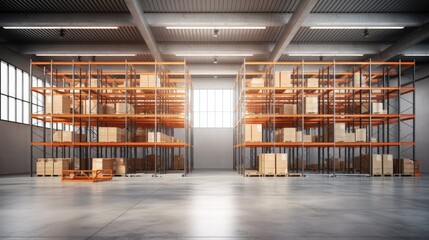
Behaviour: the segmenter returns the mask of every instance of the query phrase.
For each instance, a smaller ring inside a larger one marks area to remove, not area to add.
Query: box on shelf
[[[116,114],[133,114],[135,113],[133,105],[128,103],[116,103]]]
[[[276,141],[279,142],[296,142],[296,128],[282,128],[276,130]]]
[[[275,163],[276,155],[274,154],[260,154],[259,157],[259,169],[258,171],[262,174],[271,175],[275,175],[276,170],[275,167]]]
[[[55,131],[53,135],[53,142],[73,142],[73,136],[75,136],[74,142],[85,142],[86,140],[86,135],[83,134],[81,135],[77,133],[75,133],[71,131]]]
[[[45,158],[45,175],[54,175],[54,159],[52,158]]]
[[[318,112],[318,97],[305,97],[305,113],[308,114],[317,114]]]
[[[295,137],[296,142],[315,142],[315,135],[312,135],[302,134],[302,131],[296,131],[296,139]]]
[[[330,124],[325,126],[324,129],[324,141],[327,142],[345,142],[346,140],[345,127],[345,123],[337,123],[333,124]],[[334,134],[335,131],[335,136]]]
[[[116,114],[116,103],[105,103],[104,106],[104,113],[107,114]]]
[[[391,154],[384,154],[383,153],[382,158],[383,174],[386,175],[393,175],[393,155]]]
[[[93,158],[92,161],[92,170],[106,170],[111,169],[112,171],[115,169],[116,165],[116,159],[114,158]]]
[[[291,71],[275,71],[274,74],[274,87],[288,87],[289,84],[290,86],[292,82],[291,79]]]
[[[280,107],[280,112],[278,113],[283,114],[297,114],[297,104],[284,104],[284,105]]]
[[[83,114],[100,114],[104,113],[102,111],[101,103],[100,105],[97,100],[83,100],[82,103],[83,110]]]
[[[326,161],[325,159],[325,166],[327,166],[329,170],[334,170],[334,162],[335,164],[335,170],[338,171],[345,170],[346,168],[345,160],[344,162],[342,159],[336,158],[330,158],[329,161]]]
[[[97,141],[102,142],[124,142],[125,140],[125,130],[121,128],[111,127],[99,127],[98,136],[99,140]]]
[[[184,168],[184,155],[182,154],[175,154],[173,160],[173,169],[176,170],[183,170]]]
[[[124,158],[116,158],[115,161],[116,163],[113,170],[114,171],[113,174],[118,175],[123,175],[127,174],[127,170],[126,163]]]
[[[354,133],[345,133],[345,140],[346,138],[345,142],[356,142],[356,134]]]
[[[363,75],[362,75],[359,71],[354,73],[354,87],[365,87],[367,86],[366,81],[366,77]]]
[[[245,124],[245,137],[244,141],[247,142],[262,142],[262,124]]]
[[[317,78],[308,78],[307,81],[306,87],[319,87],[319,79]]]
[[[252,78],[248,84],[246,84],[246,87],[264,87],[265,79],[263,78]]]
[[[38,158],[36,162],[36,175],[40,176],[41,175],[45,175],[45,166],[46,158]]]
[[[156,137],[156,141],[155,140],[155,133],[153,132],[148,132],[147,138],[149,143],[150,142],[173,142],[174,140],[174,138],[163,133],[159,132],[157,132]]]
[[[146,142],[147,140],[147,135],[145,130],[141,128],[137,128],[135,133],[135,137],[134,141],[137,142]]]
[[[62,175],[62,171],[65,170],[70,170],[70,165],[71,159],[69,158],[57,158],[53,159],[53,175]]]
[[[53,136],[53,140],[51,141],[56,142],[62,142],[63,136],[62,138],[63,132],[64,131],[54,131]]]
[[[280,154],[275,154],[276,168],[276,174],[279,175],[286,175],[288,172],[288,156],[286,153],[282,153]]]
[[[356,129],[355,130],[356,138],[356,142],[367,142],[367,138],[366,134],[367,136],[366,128],[358,128]]]
[[[383,114],[383,103],[375,102],[373,102],[372,105],[372,113],[375,114]]]
[[[161,87],[161,84],[159,76],[157,75],[152,74],[148,75],[142,75],[144,74],[140,75],[140,87],[144,88],[147,87]]]
[[[372,142],[378,142],[377,137],[371,137],[370,140]]]
[[[53,94],[55,95],[46,95],[46,99],[45,110],[46,114],[70,114],[71,100],[69,96],[61,95],[57,95]]]

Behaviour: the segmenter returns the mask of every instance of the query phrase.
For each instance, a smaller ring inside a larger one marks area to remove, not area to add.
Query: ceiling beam
[[[270,53],[269,61],[276,62],[281,56],[284,49],[288,46],[306,18],[310,13],[313,8],[316,4],[318,0],[302,0],[299,4],[286,25],[285,26],[282,33],[271,54]]]
[[[181,26],[262,26],[273,27],[282,26],[288,22],[292,14],[250,13],[145,13],[144,15],[148,25],[152,27]],[[126,13],[31,13],[24,14],[7,13],[0,14],[0,26],[107,26],[135,26],[133,18],[130,14]],[[415,13],[411,14],[401,13],[310,13],[302,24],[303,27],[316,26],[366,26],[370,27],[391,26],[415,27],[423,25],[429,21],[429,15]]]
[[[158,61],[162,61],[162,57],[158,48],[156,44],[156,41],[146,20],[142,9],[141,1],[139,0],[125,0],[125,2],[133,18],[135,23],[147,45],[155,60]]]
[[[33,44],[8,44],[7,46],[14,50],[23,54],[62,54],[60,53],[71,54],[76,53],[76,55],[80,54],[99,53],[113,53],[118,54],[123,53],[150,54],[150,49],[146,46],[141,44],[130,42],[132,43],[112,44],[69,44],[55,43]],[[271,53],[274,47],[275,43],[271,42],[266,42],[257,44],[250,42],[243,42],[239,43],[218,43],[214,44],[188,43],[158,43],[160,54],[167,54],[171,55],[185,53],[194,53],[192,54],[205,53],[211,54],[220,53],[238,53],[261,54],[267,54]],[[353,44],[347,43],[342,44],[338,43],[334,44],[330,43],[307,43],[303,44],[291,43],[281,54],[333,54],[337,53],[342,54],[377,54],[383,51],[389,47],[392,43],[357,43]],[[429,48],[429,44],[418,44],[399,53],[415,54],[420,53],[426,53]]]
[[[422,26],[408,34],[386,49],[376,56],[372,58],[372,61],[386,61],[399,54],[420,42],[428,38],[429,38],[429,23],[427,23]]]

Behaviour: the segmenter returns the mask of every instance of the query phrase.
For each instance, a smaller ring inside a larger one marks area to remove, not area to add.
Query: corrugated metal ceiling
[[[117,43],[122,42],[139,42],[144,41],[140,34],[139,30],[135,27],[121,27],[118,29],[66,29],[64,38],[60,38],[60,30],[50,29],[30,29],[6,30],[0,27],[0,37],[3,37],[9,41],[30,42],[113,42]]]
[[[36,0],[0,0],[0,12],[17,13],[129,13],[128,8],[123,0]]]
[[[196,42],[209,41],[213,42],[232,41],[276,41],[281,33],[282,28],[278,27],[269,27],[264,30],[219,30],[219,35],[217,38],[213,37],[213,30],[202,29],[196,30],[175,30],[167,29],[164,27],[152,27],[152,32],[156,40],[161,42],[168,41],[189,41]]]
[[[217,57],[218,63],[219,64],[243,64],[245,58],[247,62],[248,61],[265,61],[269,55],[265,54],[256,54],[256,55],[249,57]],[[201,56],[195,57],[177,57],[174,55],[163,55],[164,60],[167,61],[185,61],[188,63],[210,64],[214,64],[214,57]]]
[[[297,33],[294,38],[292,42],[393,42],[399,40],[403,36],[416,28],[408,28],[403,30],[373,29],[368,30],[370,36],[364,37],[363,34],[363,30],[353,29],[345,29],[341,30],[335,29],[311,29],[307,27],[302,27]]]
[[[96,62],[115,62],[115,61],[119,62],[123,62],[126,60],[130,62],[135,61],[149,62],[154,61],[154,59],[151,54],[137,54],[137,55],[133,57],[107,56],[97,56],[96,58]],[[77,61],[77,57],[73,57],[68,56],[64,57],[37,57],[38,60],[45,61],[49,61],[51,60],[56,61]],[[81,57],[81,61],[85,62],[86,61],[92,61],[92,57]]]
[[[316,62],[320,61],[320,57],[313,56],[309,57],[293,57],[286,55],[282,55],[279,59],[278,61],[281,62],[285,62],[289,61],[294,62],[301,62],[299,61],[309,62],[316,61]],[[366,56],[343,56],[341,57],[337,56],[335,57],[323,57],[323,61],[364,61],[368,59],[368,57]]]
[[[315,7],[313,8],[312,12],[315,13],[418,13],[427,12],[429,8],[429,1],[425,0],[319,0]]]

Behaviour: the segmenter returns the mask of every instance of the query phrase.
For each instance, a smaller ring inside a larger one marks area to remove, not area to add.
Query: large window
[[[232,128],[233,116],[233,90],[229,89],[204,90],[200,89],[198,90],[194,90],[194,98],[193,102],[194,116],[194,127],[199,128]]]
[[[29,90],[30,84],[29,79],[29,74],[16,67],[5,62],[1,61],[1,67],[0,69],[1,73],[0,78],[1,82],[0,86],[1,102],[0,108],[1,114],[1,120],[3,120],[20,123],[29,124],[29,115],[30,107]],[[35,101],[33,100],[33,109],[37,109],[41,113],[43,109],[43,100]],[[43,99],[41,94],[37,94],[36,99]],[[42,123],[37,122],[38,126]],[[42,82],[39,78],[37,81]]]

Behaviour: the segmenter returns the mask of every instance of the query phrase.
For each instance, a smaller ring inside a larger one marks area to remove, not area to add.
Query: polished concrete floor
[[[104,239],[108,238],[129,239],[340,239],[429,239],[429,177],[411,178],[377,178],[347,177],[329,178],[325,176],[310,176],[306,178],[243,178],[232,172],[197,172],[184,179],[177,174],[168,175],[158,178],[145,177],[139,178],[117,178],[110,182],[88,183],[61,183],[58,178],[0,177],[0,238],[65,239]]]

